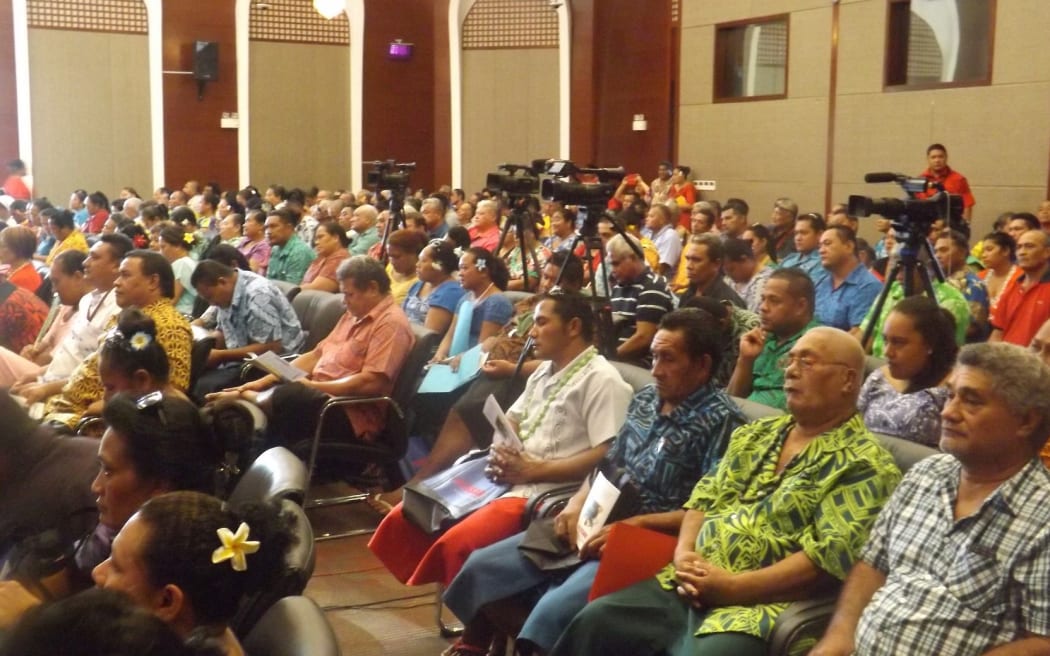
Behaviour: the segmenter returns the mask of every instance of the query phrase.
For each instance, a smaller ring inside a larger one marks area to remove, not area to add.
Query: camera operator
[[[937,183],[943,186],[945,192],[961,196],[963,200],[963,209],[962,216],[968,224],[972,220],[972,209],[975,204],[975,200],[966,177],[949,167],[946,147],[939,143],[934,143],[928,147],[926,151],[928,168],[919,175],[933,183]],[[936,191],[927,191],[916,194],[916,198],[923,199],[928,198],[933,195]]]

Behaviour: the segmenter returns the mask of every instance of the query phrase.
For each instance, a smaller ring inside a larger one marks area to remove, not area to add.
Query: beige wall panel
[[[996,18],[996,30],[993,60],[993,81],[996,85],[1035,81],[1044,81],[1050,78],[1050,49],[1045,47],[1047,27],[1050,23],[1050,4],[1043,0],[999,0]]]
[[[755,207],[771,206],[776,196],[791,195],[803,206],[811,208],[823,203],[822,184],[825,158],[827,107],[825,99],[808,99],[706,105],[682,107],[679,152],[679,160],[692,166],[698,178],[716,180],[718,187],[712,196],[722,200],[730,196],[741,196]]]
[[[887,7],[884,0],[865,0],[842,5],[840,9],[840,33],[837,89],[839,95],[882,91]]]
[[[681,33],[680,84],[679,104],[686,105],[711,103],[713,98],[714,38],[715,31],[713,26],[700,26],[683,29]]]
[[[789,23],[788,93],[790,98],[815,97],[827,97],[829,89],[832,11],[829,7],[820,9],[795,12],[791,15]]]
[[[463,183],[468,192],[483,189],[487,172],[494,172],[499,162],[527,163],[535,158],[555,156],[558,152],[558,49],[501,49],[497,50],[466,50],[462,52],[463,90]]]
[[[250,46],[250,162],[252,183],[260,187],[275,183],[289,187],[347,188],[350,182],[349,119],[349,49],[343,46],[251,41]]]
[[[147,36],[143,35],[125,35],[105,33],[31,29],[29,33],[30,82],[32,91],[33,148],[35,192],[65,206],[72,189],[100,190],[113,198],[122,186],[133,186],[147,198],[152,187],[148,54]]]
[[[681,22],[683,27],[714,24],[744,19],[750,17],[758,17],[828,7],[828,0],[682,0],[682,18]]]

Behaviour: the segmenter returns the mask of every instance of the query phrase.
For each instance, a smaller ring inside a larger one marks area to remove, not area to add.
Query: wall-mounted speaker
[[[196,41],[195,46],[193,71],[195,79],[201,81],[213,81],[218,79],[218,42]]]

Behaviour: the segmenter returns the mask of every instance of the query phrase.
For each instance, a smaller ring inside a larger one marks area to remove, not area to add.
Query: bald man
[[[592,602],[577,615],[551,652],[551,656],[590,653],[633,655],[671,653],[767,654],[767,639],[778,615],[793,601],[811,597],[847,575],[879,511],[901,477],[892,457],[866,429],[855,407],[863,377],[864,354],[857,341],[844,331],[820,326],[807,332],[788,352],[784,388],[790,414],[763,419],[737,429],[717,470],[698,481],[687,504],[673,561],[658,576]]]

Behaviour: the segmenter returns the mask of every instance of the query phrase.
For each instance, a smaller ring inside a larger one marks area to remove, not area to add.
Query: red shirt
[[[1027,347],[1038,330],[1050,316],[1050,270],[1048,270],[1038,283],[1026,290],[1022,289],[1028,275],[1021,276],[1009,284],[1002,292],[990,318],[991,326],[1003,332],[1003,341]]]
[[[953,170],[949,167],[945,167],[944,171],[939,175],[928,169],[923,172],[921,176],[933,182],[937,182],[943,184],[946,192],[950,194],[956,194],[962,196],[964,208],[969,208],[975,205],[975,200],[968,183],[967,179],[961,174]],[[936,191],[930,191],[917,194],[917,198],[927,198],[933,195]]]
[[[31,200],[31,192],[21,177],[17,175],[10,175],[3,183],[2,188],[6,194],[18,200],[23,200],[27,201]]]
[[[84,232],[94,234],[100,233],[105,223],[109,217],[109,212],[105,210],[101,210],[94,215],[90,215],[84,226]]]
[[[481,233],[475,225],[467,229],[471,239],[471,246],[484,248],[490,252],[495,253],[499,247],[500,235],[500,229],[494,226],[489,230]]]

